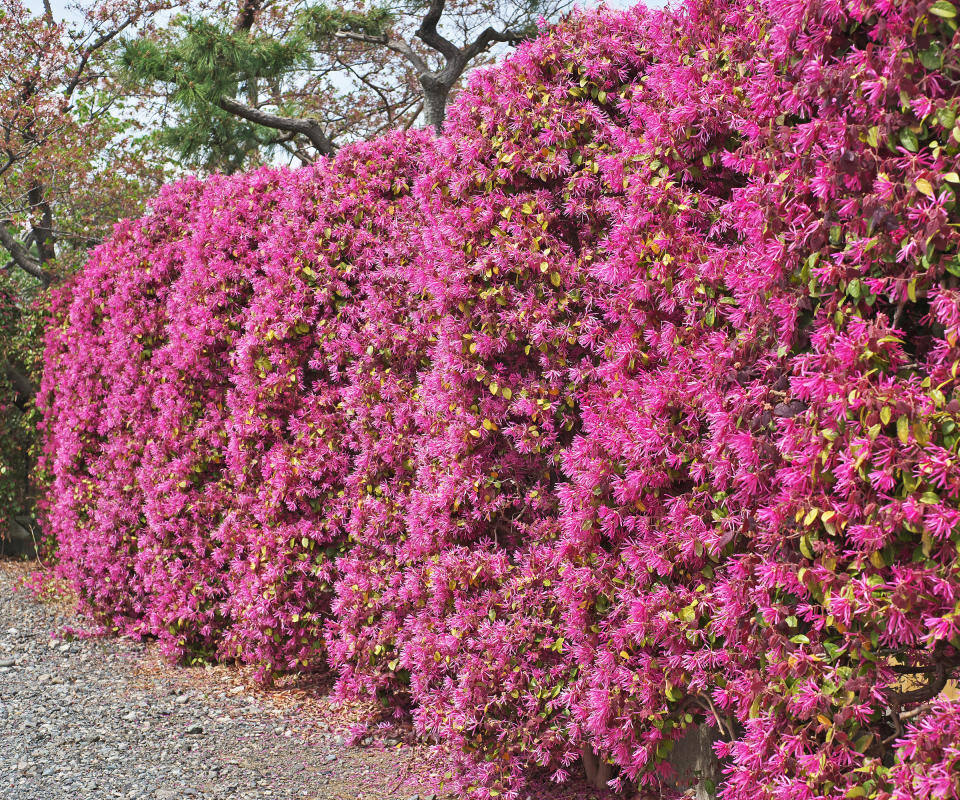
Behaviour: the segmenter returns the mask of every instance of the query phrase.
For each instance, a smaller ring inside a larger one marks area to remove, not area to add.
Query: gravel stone
[[[347,718],[323,695],[297,694],[299,705],[294,705],[290,694],[237,685],[240,672],[233,668],[199,669],[171,666],[160,659],[156,647],[121,638],[83,638],[64,642],[63,627],[84,630],[92,625],[72,612],[66,603],[41,602],[15,587],[31,566],[0,559],[0,800],[179,800],[183,798],[265,800],[389,800],[421,788],[420,778],[409,768],[422,748],[347,747],[344,737],[350,725],[366,721],[361,717]]]

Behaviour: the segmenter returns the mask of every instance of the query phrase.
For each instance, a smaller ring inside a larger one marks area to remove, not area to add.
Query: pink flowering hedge
[[[960,51],[957,8],[949,1],[691,0],[678,10],[580,13],[472,80],[457,100],[443,137],[395,133],[299,171],[269,170],[168,186],[144,219],[123,223],[58,298],[41,397],[49,486],[45,519],[60,543],[60,568],[92,611],[120,632],[158,637],[172,655],[245,660],[265,671],[334,668],[343,693],[379,696],[449,753],[445,784],[464,797],[517,797],[529,780],[579,774],[578,760],[608,764],[612,788],[669,797],[673,743],[694,725],[714,730],[724,800],[959,798],[960,540],[960,286],[958,190]]]

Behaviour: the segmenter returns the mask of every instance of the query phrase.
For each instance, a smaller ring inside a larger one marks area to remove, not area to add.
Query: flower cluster
[[[960,666],[960,384],[960,260],[958,256],[960,13],[948,0],[691,0],[677,10],[577,13],[496,68],[478,73],[459,96],[444,135],[394,134],[300,171],[271,170],[169,186],[142,220],[123,223],[58,299],[42,394],[48,472],[47,520],[60,542],[61,568],[91,609],[122,631],[159,636],[173,653],[244,659],[270,670],[333,666],[342,692],[378,694],[452,755],[445,781],[466,797],[514,796],[533,775],[565,780],[579,760],[617,788],[669,794],[672,747],[694,725],[714,730],[725,799],[958,797],[954,676]]]

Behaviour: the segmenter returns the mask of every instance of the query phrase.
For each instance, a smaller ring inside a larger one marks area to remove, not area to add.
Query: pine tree
[[[127,42],[120,60],[127,75],[140,92],[161,100],[168,115],[161,137],[184,164],[231,172],[267,159],[281,149],[305,163],[332,153],[345,141],[369,138],[389,129],[424,124],[442,128],[448,99],[468,68],[491,61],[497,45],[514,45],[536,33],[539,18],[555,18],[569,6],[568,0],[495,0],[479,3],[462,0],[412,0],[388,6],[310,4],[305,6],[282,0],[274,3],[245,0],[232,20],[226,12],[207,16],[179,15],[161,32]]]

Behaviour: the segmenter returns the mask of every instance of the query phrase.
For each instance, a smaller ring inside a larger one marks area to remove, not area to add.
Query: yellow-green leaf
[[[909,420],[904,414],[898,418],[897,425],[897,432],[898,438],[902,444],[907,445],[909,438]]]
[[[930,8],[930,13],[938,17],[946,19],[954,19],[957,15],[957,10],[955,6],[947,0],[937,0]]]

